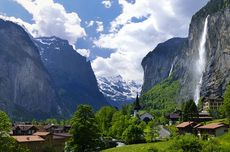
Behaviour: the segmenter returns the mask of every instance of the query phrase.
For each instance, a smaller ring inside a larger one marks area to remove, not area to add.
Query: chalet
[[[141,115],[140,114],[140,118],[141,120],[146,122],[147,123],[155,118],[149,113],[145,113]]]
[[[45,140],[39,136],[35,135],[24,135],[22,136],[12,136],[18,143],[24,146],[29,148],[32,152],[42,152],[44,151],[43,147],[44,147]]]
[[[195,126],[198,124],[192,121],[189,122],[182,122],[182,123],[177,125],[176,127],[178,128],[180,134],[191,133],[193,134],[195,132],[194,127]]]
[[[13,129],[13,135],[31,135],[39,130],[38,128],[33,125],[16,125],[18,126],[14,126]]]
[[[222,123],[212,123],[210,124],[209,124],[197,127],[199,137],[200,136],[207,135],[211,135],[217,137],[221,135],[222,135],[228,131],[228,129],[227,125],[226,125]]]

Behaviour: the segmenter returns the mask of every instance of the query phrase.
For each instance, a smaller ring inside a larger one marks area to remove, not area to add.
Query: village
[[[202,108],[203,110],[198,113],[198,115],[190,117],[188,121],[183,121],[185,116],[182,110],[175,109],[174,111],[165,115],[168,123],[166,124],[159,124],[158,129],[158,137],[155,137],[155,139],[151,139],[151,142],[155,140],[161,141],[166,138],[170,138],[172,133],[167,128],[170,126],[176,126],[178,135],[192,134],[202,139],[207,140],[210,138],[214,138],[223,135],[228,132],[229,126],[223,122],[215,122],[215,120],[207,111],[209,109],[218,110],[223,103],[218,97],[218,100],[203,100]],[[12,130],[10,134],[19,144],[26,147],[32,151],[41,152],[50,148],[57,152],[63,152],[66,146],[66,142],[73,136],[70,133],[71,126],[69,125],[45,124],[47,125],[34,125],[28,122],[14,122],[12,126]],[[133,113],[130,117],[136,119],[147,124],[155,121],[155,116],[149,113],[141,111],[142,109],[138,96],[137,97],[133,105]],[[116,140],[111,138],[110,141],[111,147],[117,146],[118,147],[125,145],[122,140]]]
[[[21,145],[26,147],[32,151],[33,152],[41,152],[47,150],[51,149],[50,148],[54,149],[55,152],[63,152],[65,147],[65,142],[69,140],[71,136],[69,133],[68,133],[71,127],[69,125],[63,126],[56,125],[52,124],[44,125],[33,125],[30,123],[21,122],[19,123],[14,123],[10,135],[11,136]]]

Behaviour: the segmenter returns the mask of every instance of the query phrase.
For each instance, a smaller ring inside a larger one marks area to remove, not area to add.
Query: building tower
[[[139,98],[137,93],[136,101],[134,103],[134,117],[138,116],[137,115],[137,113],[141,108],[139,101]]]

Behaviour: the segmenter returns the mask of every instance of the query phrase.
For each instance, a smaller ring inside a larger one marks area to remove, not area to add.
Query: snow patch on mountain
[[[107,99],[107,100],[110,104],[119,108],[123,105],[134,101],[137,94],[141,92],[141,84],[139,84],[133,81],[126,81],[119,75],[120,76],[112,77],[99,77],[97,78],[98,82],[98,85],[100,90],[104,95]]]

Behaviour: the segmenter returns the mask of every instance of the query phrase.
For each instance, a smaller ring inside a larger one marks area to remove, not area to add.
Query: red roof
[[[208,124],[203,126],[198,127],[198,129],[216,129],[222,127],[223,127],[226,125],[222,123],[210,123],[212,124]]]
[[[179,128],[183,128],[193,124],[195,123],[192,121],[189,122],[184,122],[182,123],[177,125],[176,127]]]
[[[26,136],[12,136],[15,140],[16,138],[16,141],[21,143],[22,142],[41,142],[46,141],[44,139],[39,136],[33,135],[30,135]]]

